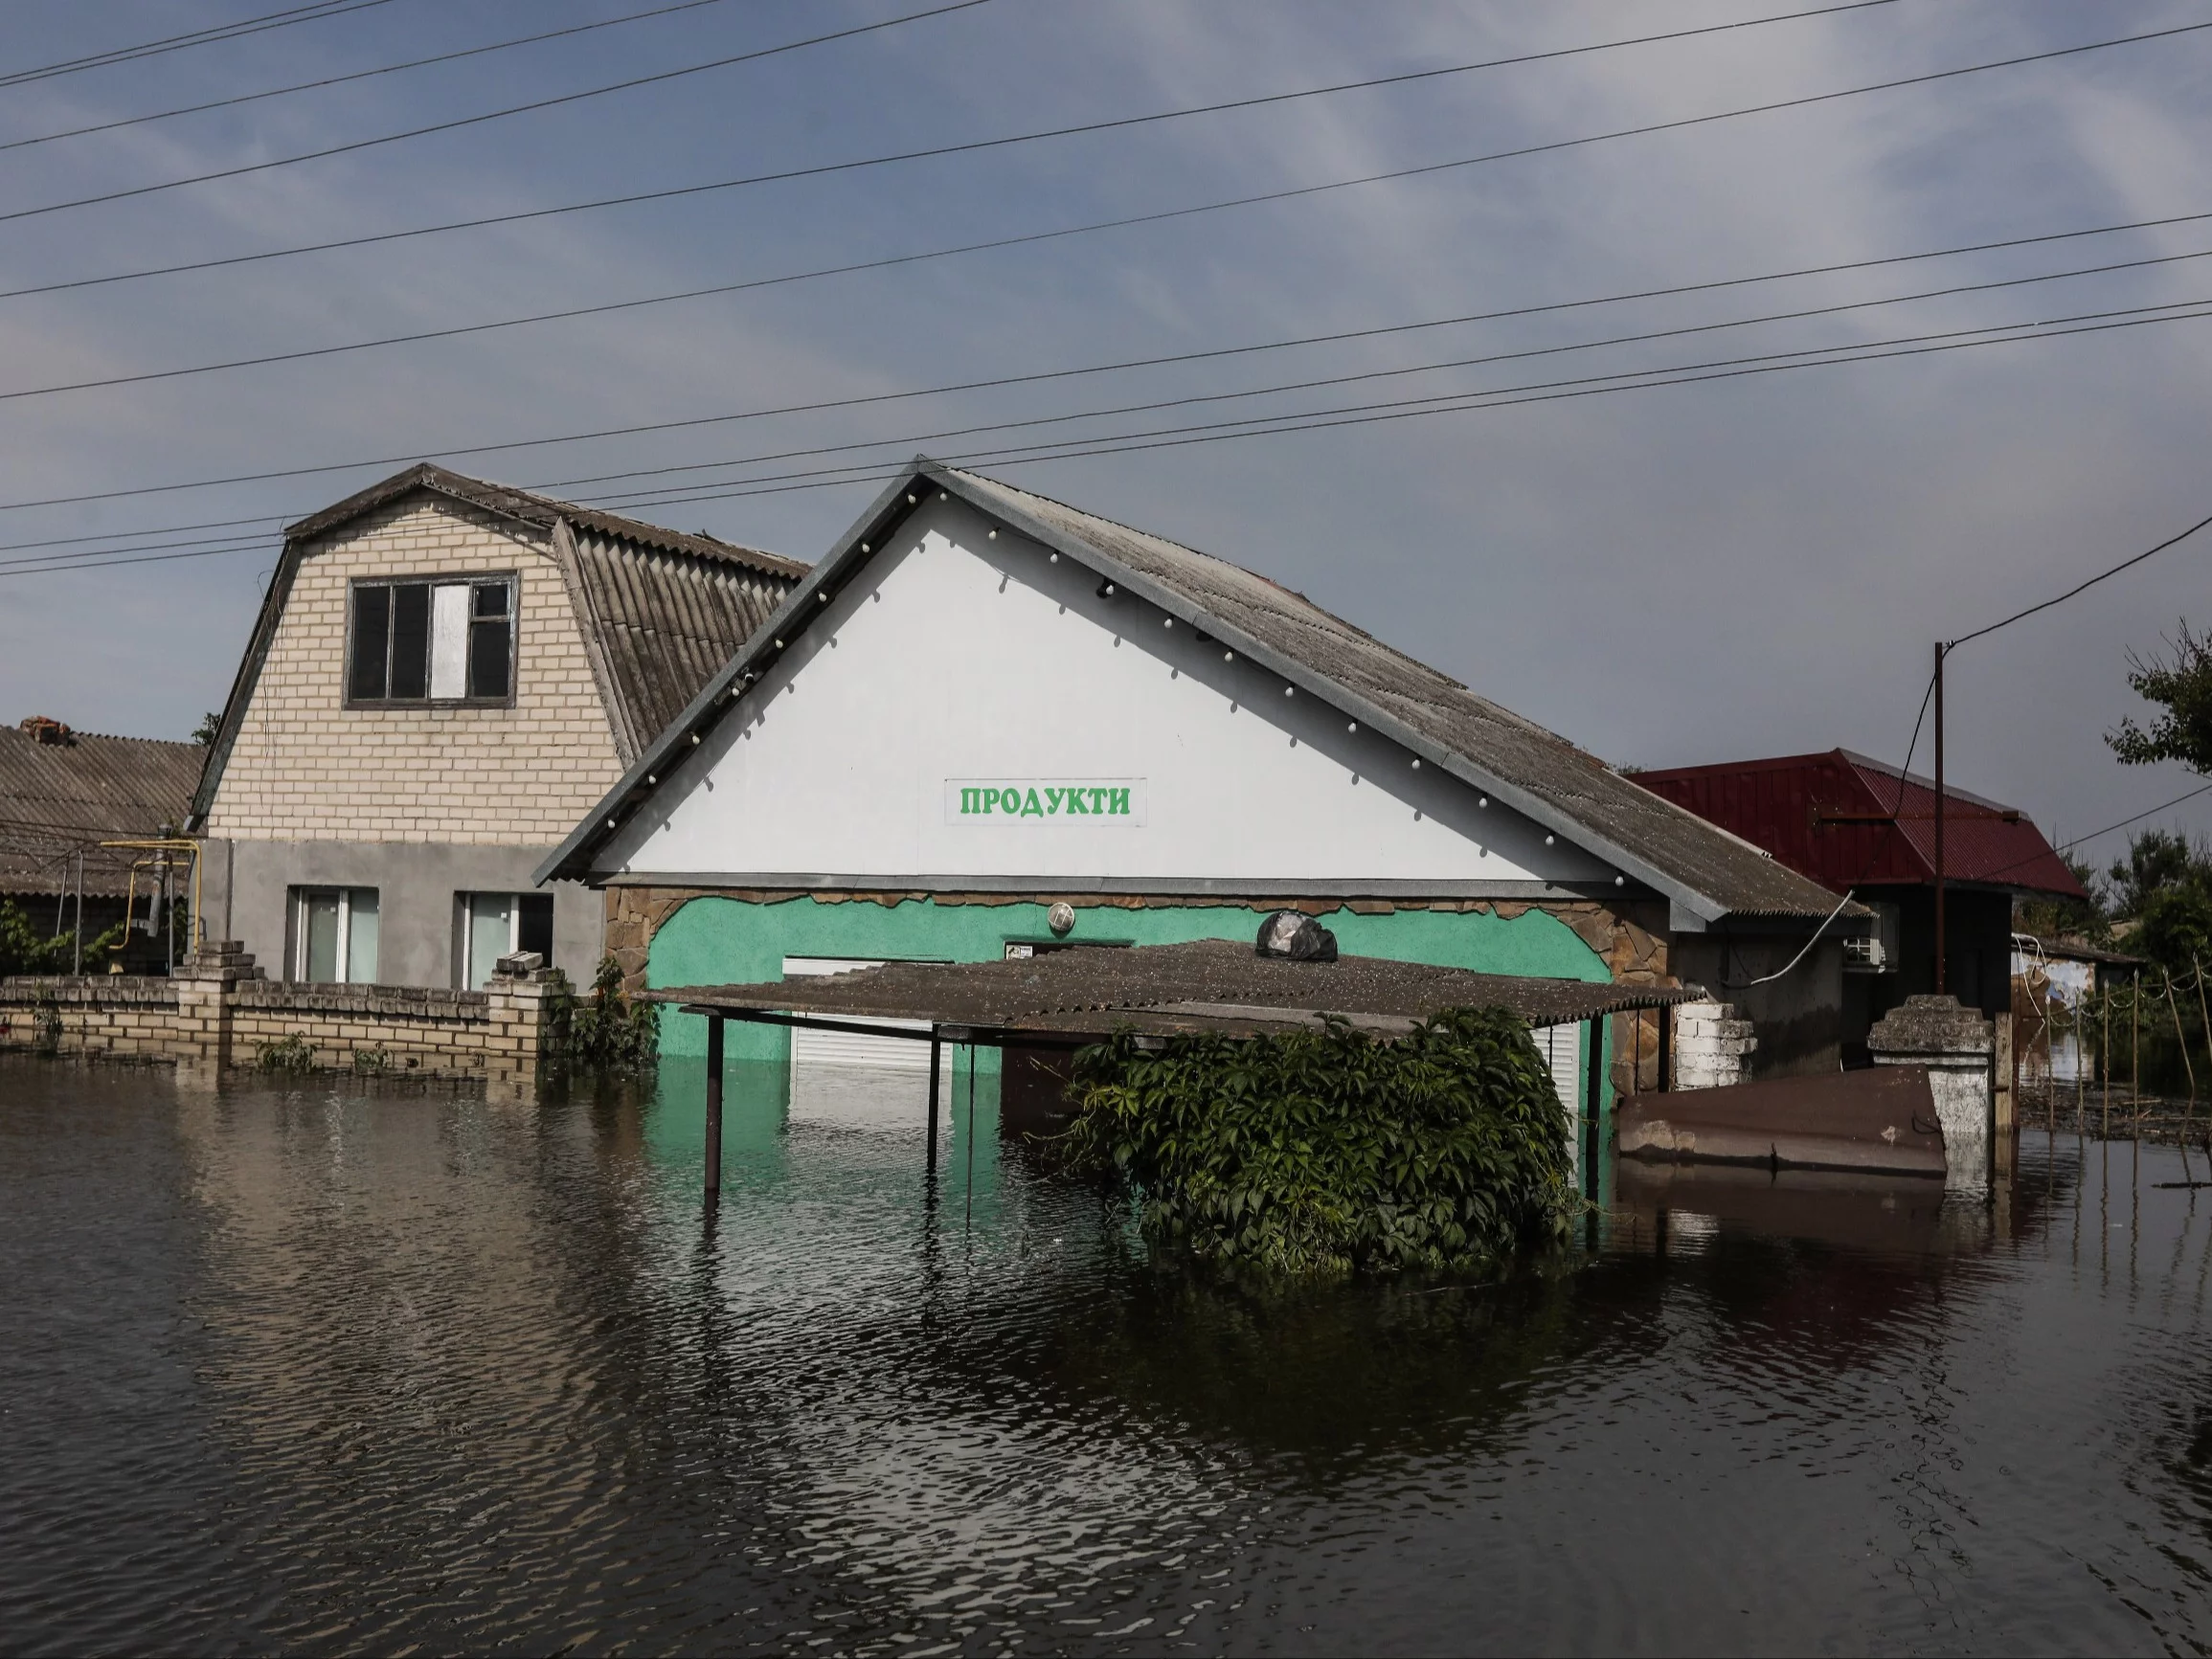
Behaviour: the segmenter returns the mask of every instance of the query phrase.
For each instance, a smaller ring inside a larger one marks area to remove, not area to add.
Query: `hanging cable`
[[[904,399],[1253,354],[1300,347],[1366,340],[1421,330],[1511,319],[1865,269],[2212,219],[2212,212],[2173,216],[1677,285],[1595,296],[1253,344],[1141,357],[1027,374],[1001,376],[920,389],[504,441],[438,449],[162,484],[0,504],[0,511],[103,501],[300,477],[375,466],[401,465],[423,458],[447,459],[658,433]],[[762,280],[728,291],[866,270],[1012,244],[1001,241]]]
[[[478,46],[270,89],[0,143],[2,152],[249,103],[305,91],[318,90],[418,68],[465,59],[728,2],[724,0],[679,0],[654,9]]]
[[[0,74],[0,89],[183,50],[193,46],[216,43],[300,23],[318,21],[388,4],[390,0],[318,0],[313,4],[290,8],[283,11],[70,59],[32,69]]]
[[[991,0],[949,0],[945,4],[894,17],[621,81],[292,155],[0,213],[0,223],[23,220],[116,201],[138,198],[197,185],[266,172],[297,164],[358,152],[434,134],[471,127],[515,115],[564,105],[864,35],[987,4]]]

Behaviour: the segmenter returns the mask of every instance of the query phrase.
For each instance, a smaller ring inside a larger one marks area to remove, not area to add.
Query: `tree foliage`
[[[605,1068],[646,1067],[654,1064],[658,1050],[658,1007],[632,999],[621,989],[622,970],[612,953],[601,957],[588,999],[564,998],[553,1014],[566,1027],[561,1048],[564,1058],[576,1065]]]
[[[2141,696],[2163,710],[2146,730],[2126,717],[2106,738],[2123,764],[2138,765],[2176,760],[2200,773],[2212,775],[2212,638],[2196,635],[2184,620],[2171,643],[2172,659],[2130,657],[2129,684]]]
[[[47,937],[12,900],[0,900],[0,975],[52,974],[65,970],[71,959],[71,937],[67,933]]]
[[[2125,950],[2142,954],[2176,977],[2188,974],[2199,959],[2212,967],[2212,850],[2175,832],[2154,829],[2133,836],[2127,855],[2111,863],[2105,879],[2110,911],[2117,919],[2134,924],[2123,941]]]
[[[2015,928],[2046,939],[2076,938],[2100,947],[2110,942],[2111,918],[2104,881],[2088,861],[2073,854],[2061,854],[2064,863],[2088,895],[2086,899],[2038,897],[2018,899],[2015,906]]]
[[[1450,1010],[1388,1044],[1333,1021],[1327,1031],[1238,1042],[1213,1038],[1176,1039],[1150,1052],[1126,1032],[1080,1053],[1074,1070],[1075,1120],[1065,1140],[1077,1164],[1108,1171],[1137,1189],[1146,1239],[1218,1266],[1298,1275],[1340,1275],[1356,1270],[1471,1269],[1562,1232],[1574,1209],[1566,1114],[1524,1021],[1504,1010]]]

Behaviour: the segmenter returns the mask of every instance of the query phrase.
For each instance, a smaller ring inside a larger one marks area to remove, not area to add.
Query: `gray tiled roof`
[[[1355,701],[1473,768],[1501,797],[1542,818],[1557,814],[1610,856],[1705,898],[1722,913],[1824,917],[1839,896],[1775,863],[1764,851],[1643,789],[1572,743],[1491,701],[1277,584],[1226,561],[977,474],[945,467],[940,474],[984,510],[1022,520],[1107,558],[1273,653]]]
[[[133,853],[101,851],[99,841],[154,837],[163,823],[181,825],[208,751],[197,744],[77,733],[60,742],[40,742],[20,729],[0,727],[0,893],[50,893],[56,889],[62,860],[85,850],[84,889],[89,894],[123,893]]]
[[[774,638],[807,626],[816,591],[834,589],[885,540],[920,495],[917,482],[945,491],[1233,645],[1255,661],[1602,857],[1704,921],[1727,915],[1819,919],[1837,908],[1837,895],[1780,865],[1752,844],[1644,790],[1575,745],[1481,696],[1263,576],[1183,546],[985,477],[917,458],[799,586],[777,616],[657,740],[539,874],[581,875],[596,842],[650,793],[645,778],[662,773],[689,733],[721,717],[774,652]]]

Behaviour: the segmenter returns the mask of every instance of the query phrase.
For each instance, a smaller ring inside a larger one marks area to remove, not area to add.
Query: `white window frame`
[[[507,938],[499,955],[509,955],[521,950],[520,928],[526,900],[551,896],[529,891],[489,888],[456,890],[454,905],[460,920],[458,954],[454,969],[456,989],[472,989],[470,970],[474,960],[474,939],[477,923],[473,900],[485,897],[502,897],[508,901]],[[554,923],[557,927],[558,903],[552,905]],[[549,966],[553,959],[549,953]]]
[[[380,889],[349,886],[296,886],[292,889],[293,948],[290,977],[294,983],[368,983],[350,979],[353,895],[356,890],[378,892],[378,911],[381,916]],[[310,944],[308,919],[310,903],[315,894],[335,892],[338,900],[338,930],[335,949],[335,978],[328,981],[308,981]]]

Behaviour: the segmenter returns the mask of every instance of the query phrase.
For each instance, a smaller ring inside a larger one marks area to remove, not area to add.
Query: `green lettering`
[[[962,815],[972,815],[980,810],[981,791],[975,788],[963,787],[960,792],[961,797],[960,811]]]
[[[1107,792],[1099,787],[1088,790],[1091,805],[1091,812],[1095,815],[1104,815],[1106,809],[1104,803]]]
[[[1032,788],[1027,791],[1026,800],[1021,809],[1021,816],[1047,816],[1039,801],[1036,790]]]
[[[1068,792],[1064,789],[1049,787],[1044,791],[1048,815],[1057,815],[1063,797]]]
[[[1088,815],[1088,810],[1084,803],[1085,793],[1084,789],[1072,787],[1064,790],[1064,796],[1070,815]]]
[[[1001,792],[996,789],[984,789],[981,791],[982,808],[983,815],[988,816],[1001,799]]]
[[[1110,815],[1125,816],[1129,814],[1130,790],[1126,788],[1108,790]]]

